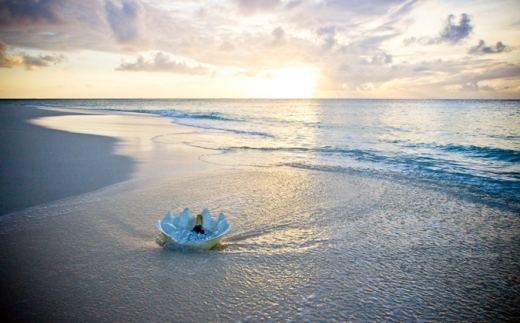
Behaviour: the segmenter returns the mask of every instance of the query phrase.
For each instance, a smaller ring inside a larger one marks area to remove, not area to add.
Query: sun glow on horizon
[[[293,67],[289,68],[285,68],[277,71],[273,71],[265,75],[258,86],[258,89],[261,94],[261,97],[272,98],[308,98],[312,97],[315,83],[314,76],[316,69],[307,67]]]
[[[520,9],[520,0],[503,0],[499,5],[492,1],[455,1],[375,0],[371,6],[347,5],[342,1],[285,1],[235,0],[215,1],[193,0],[176,1],[126,0],[91,1],[87,7],[81,0],[69,0],[65,6],[52,1],[32,1],[30,5],[9,5],[0,25],[0,98],[322,98],[415,98],[520,99],[520,25],[516,14]],[[7,3],[25,1],[0,0]]]

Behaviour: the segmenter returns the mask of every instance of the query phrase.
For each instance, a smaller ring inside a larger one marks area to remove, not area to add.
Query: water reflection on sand
[[[3,246],[24,250],[28,258],[26,272],[39,304],[58,310],[81,302],[84,312],[72,311],[72,317],[94,319],[96,305],[101,299],[105,305],[102,311],[107,319],[137,321],[144,317],[155,320],[204,321],[208,319],[250,322],[268,321],[313,322],[349,321],[499,321],[516,316],[519,293],[517,289],[520,221],[514,212],[489,207],[431,189],[353,174],[343,174],[281,168],[277,169],[221,170],[166,181],[149,186],[140,186],[94,194],[68,204],[33,210],[33,217],[48,217],[26,232],[16,232],[17,243],[4,231]],[[233,229],[216,250],[171,250],[158,245],[154,221],[169,209],[179,213],[187,205],[194,209],[208,208],[225,213]],[[45,277],[51,277],[55,288],[49,290]],[[28,249],[34,243],[40,243],[36,253]],[[49,216],[64,209],[70,210],[57,216]],[[59,236],[49,237],[47,232],[60,232]],[[58,225],[69,230],[61,231]]]

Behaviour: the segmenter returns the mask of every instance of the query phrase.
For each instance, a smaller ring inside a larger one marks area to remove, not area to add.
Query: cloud
[[[119,67],[114,69],[117,71],[132,71],[159,72],[180,74],[199,75],[204,75],[209,73],[209,69],[200,65],[195,67],[190,67],[184,62],[178,62],[174,61],[167,55],[161,52],[157,52],[152,60],[147,61],[142,55],[138,55],[136,62],[128,63],[123,61]]]
[[[506,45],[501,42],[497,42],[494,46],[485,46],[485,41],[481,40],[480,40],[478,45],[472,47],[468,50],[468,54],[482,55],[487,54],[492,54],[512,51],[511,47]]]
[[[0,38],[12,46],[57,51],[91,50],[105,52],[135,52],[152,49],[171,52],[172,47],[178,48],[181,41],[194,35],[198,27],[186,22],[180,23],[182,19],[163,9],[157,1],[127,0],[0,0]],[[11,3],[34,3],[26,8],[36,7],[36,10],[18,9],[13,12],[6,6]],[[161,42],[161,46],[154,46],[157,39]],[[172,38],[172,34],[178,35]]]
[[[235,73],[235,76],[239,76],[242,75],[248,78],[252,78],[257,76],[260,72],[257,70],[256,70],[252,69],[254,70],[249,70]]]
[[[420,1],[421,0],[413,0],[406,2],[397,10],[391,14],[391,18],[396,19],[400,19],[407,14],[412,11],[415,7]]]
[[[471,19],[465,12],[459,16],[459,24],[453,23],[455,16],[452,14],[447,17],[444,22],[444,27],[440,33],[440,37],[436,39],[441,42],[447,42],[453,44],[455,44],[468,37],[473,30],[473,26],[470,25]]]
[[[297,7],[303,4],[305,2],[302,0],[295,0],[293,1],[289,1],[289,2],[285,4],[285,8],[290,9],[296,8]]]
[[[510,79],[512,80],[520,78],[520,65],[514,63],[510,63],[487,61],[483,61],[475,63],[471,64],[467,64],[464,72],[467,72],[463,75],[453,77],[453,81],[458,81],[460,84],[466,80],[476,83],[483,81],[503,79]]]
[[[63,22],[63,14],[62,9],[65,4],[65,0],[2,0],[0,3],[0,25],[28,25],[36,23],[42,23],[57,24]]]
[[[511,21],[518,21],[512,9],[493,8],[502,14],[503,27],[487,24],[477,29],[470,12],[459,15],[442,14],[434,18],[433,30],[425,31],[423,35],[414,33],[412,28],[420,28],[430,20],[421,15],[433,15],[432,2],[415,0],[234,0],[216,1],[194,0],[0,0],[0,38],[9,45],[0,46],[0,66],[39,69],[60,63],[60,56],[52,53],[86,52],[107,53],[132,57],[113,66],[116,71],[145,71],[197,75],[218,76],[213,81],[226,79],[224,75],[265,78],[273,77],[283,68],[306,67],[316,70],[316,85],[332,94],[360,90],[374,90],[400,82],[415,87],[423,86],[434,91],[447,86],[470,89],[472,84],[480,84],[479,92],[489,83],[500,92],[506,85],[515,90],[520,84],[520,75],[514,73],[519,57],[507,53],[514,48],[504,44],[514,45],[511,35]],[[476,41],[493,32],[503,38],[496,45]],[[403,47],[401,40],[407,36],[403,44],[431,45],[420,49]],[[468,41],[471,36],[476,37],[471,45],[456,46]],[[448,4],[438,10],[453,10],[456,6]],[[474,9],[477,14],[486,6],[482,5]],[[491,76],[503,81],[487,81]]]
[[[285,38],[286,34],[283,28],[281,27],[277,27],[272,31],[271,36],[274,38],[270,44],[270,46],[274,47],[283,46],[285,43]]]
[[[382,43],[396,37],[400,34],[394,33],[395,34],[390,34],[370,36],[365,37],[358,39],[360,40],[353,41],[348,45],[341,48],[343,53],[357,54],[360,55],[371,55],[369,54],[380,52],[380,48]]]
[[[273,10],[281,5],[281,0],[237,0],[239,8],[242,12],[247,14],[251,14]]]
[[[471,20],[470,16],[464,13],[459,16],[458,24],[454,21],[455,15],[451,14],[447,16],[443,22],[443,26],[441,30],[438,35],[434,37],[427,36],[416,38],[418,37],[412,37],[404,39],[403,43],[406,46],[410,45],[414,43],[418,43],[424,45],[430,45],[444,43],[453,44],[451,45],[457,44],[469,37],[473,29],[473,25],[470,24]]]
[[[90,50],[115,53],[122,52],[140,52],[151,49],[179,56],[185,56],[204,63],[230,65],[236,62],[244,69],[257,68],[255,61],[272,54],[264,52],[276,46],[279,55],[268,59],[270,66],[259,68],[274,68],[270,63],[278,60],[280,66],[298,56],[312,61],[319,60],[325,52],[353,43],[361,44],[362,37],[373,38],[375,32],[364,30],[359,23],[367,16],[374,16],[368,10],[364,13],[350,10],[339,3],[275,0],[236,0],[213,2],[194,0],[182,0],[174,2],[130,0],[51,0],[55,3],[63,2],[61,18],[61,25],[51,25],[40,19],[31,29],[18,22],[8,29],[0,27],[0,37],[13,46],[54,51]],[[394,33],[398,34],[399,23],[397,13],[403,11],[402,16],[406,15],[416,1],[404,1],[374,0],[369,2],[377,8],[383,8],[391,18],[380,18],[387,28],[394,28]],[[361,51],[363,55],[373,55],[372,51],[378,51],[380,43],[374,43],[369,52]],[[255,13],[255,17],[244,16],[242,12]],[[364,3],[359,0],[354,3],[360,6]],[[312,40],[306,36],[312,34]],[[280,12],[284,14],[269,15]]]
[[[144,26],[145,10],[142,4],[135,0],[124,0],[120,2],[114,2],[110,0],[106,2],[106,10],[107,20],[116,38],[117,42],[125,44],[142,41],[144,34]]]
[[[336,36],[336,27],[334,26],[330,26],[326,27],[322,27],[317,30],[317,35],[322,39],[323,43],[323,48],[326,49],[331,49],[336,43],[335,34]]]
[[[383,65],[390,64],[393,62],[393,58],[391,54],[383,53],[382,54],[378,54],[373,56],[370,60],[364,59],[361,60],[361,64],[364,65]]]
[[[226,40],[220,45],[219,50],[221,51],[228,52],[232,52],[235,48],[235,46],[230,42]]]
[[[374,15],[378,15],[385,14],[391,11],[395,7],[407,2],[406,0],[351,0],[347,1],[343,0],[330,0],[325,2],[326,6],[330,7],[335,10],[342,10],[357,13],[355,14]]]
[[[486,91],[495,91],[495,88],[492,87],[488,85],[482,86],[475,82],[471,82],[473,83],[469,83],[461,84],[460,90],[463,91],[471,92]]]
[[[0,67],[5,68],[10,68],[14,66],[21,65],[23,64],[23,56],[19,54],[7,54],[8,47],[4,42],[0,40]]]
[[[60,63],[66,59],[66,58],[63,54],[59,55],[41,55],[37,57],[24,54],[23,57],[23,64],[27,70],[34,70],[43,69],[47,67],[52,63],[56,64]]]
[[[418,42],[418,38],[416,37],[408,37],[403,40],[403,45],[405,46],[409,46],[417,42]]]
[[[404,82],[407,90],[415,89],[428,89],[430,95],[437,95],[441,93],[448,93],[450,88],[454,91],[490,91],[494,88],[488,85],[478,86],[482,82],[518,82],[520,78],[520,64],[497,62],[490,60],[448,60],[436,59],[413,63],[404,62],[380,65],[365,65],[356,63],[353,58],[349,61],[345,61],[335,66],[330,66],[323,70],[322,77],[320,81],[320,91],[335,91],[348,89],[362,92],[376,89],[386,84],[392,84]]]
[[[44,69],[52,63],[56,64],[66,60],[66,56],[62,55],[48,55],[32,56],[27,54],[23,52],[17,52],[10,54],[7,53],[8,47],[4,42],[0,40],[0,67],[5,68],[10,68],[16,66],[25,66],[26,70],[33,70]]]
[[[294,0],[290,1],[282,0],[233,0],[234,4],[238,5],[239,11],[241,14],[245,14],[247,16],[264,14],[267,13],[278,14],[282,11],[287,12],[304,5],[306,1],[300,0]]]

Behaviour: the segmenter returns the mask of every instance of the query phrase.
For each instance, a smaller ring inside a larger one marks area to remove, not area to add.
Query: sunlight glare
[[[297,67],[293,68],[286,68],[273,73],[275,75],[271,78],[263,79],[264,87],[263,91],[266,97],[279,98],[310,98],[312,95],[314,83],[314,69],[305,67]]]

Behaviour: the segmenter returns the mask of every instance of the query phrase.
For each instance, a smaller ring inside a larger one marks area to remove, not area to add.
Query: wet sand
[[[130,157],[113,154],[117,142],[116,138],[91,135],[83,135],[48,129],[30,124],[28,120],[43,117],[73,115],[82,115],[72,112],[43,110],[29,107],[0,105],[0,149],[2,157],[0,159],[0,215],[2,215],[47,202],[88,192],[129,179],[135,168],[135,162]]]
[[[0,317],[9,321],[82,321],[90,317],[76,308],[68,309],[61,307],[75,297],[64,290],[67,285],[60,280],[64,275],[70,278],[75,275],[66,268],[69,264],[76,263],[74,255],[82,253],[75,243],[83,246],[85,241],[99,241],[100,259],[89,257],[80,260],[93,263],[106,261],[113,250],[112,242],[102,237],[109,211],[95,207],[99,200],[108,199],[123,192],[138,190],[152,183],[160,183],[168,179],[182,177],[188,174],[207,171],[218,167],[197,160],[203,150],[180,145],[163,145],[154,143],[154,139],[166,135],[191,131],[188,127],[172,125],[168,118],[130,113],[35,108],[3,105],[1,109],[2,180],[1,187],[2,216],[0,220],[0,239],[2,243],[1,270]],[[84,205],[102,212],[101,220],[86,215]],[[156,248],[161,248],[155,241],[155,237],[148,241]],[[73,282],[73,288],[83,288]],[[136,231],[129,236],[140,236]],[[29,304],[30,312],[23,308]]]
[[[31,121],[36,124],[86,133],[117,135],[116,155],[132,157],[136,166],[130,179],[96,191],[22,210],[0,218],[1,274],[0,315],[10,321],[53,322],[143,322],[374,322],[378,321],[471,322],[494,322],[513,321],[519,318],[518,264],[520,251],[520,221],[517,213],[488,206],[414,183],[375,177],[356,171],[341,173],[321,172],[281,167],[266,168],[222,167],[201,162],[198,156],[215,152],[187,147],[176,141],[177,135],[193,130],[169,124],[169,119],[136,115],[103,114],[79,116],[70,115]],[[208,251],[172,250],[164,247],[153,223],[169,210],[177,214],[188,205],[195,213],[208,206],[214,217],[223,211],[234,228],[216,249]]]

